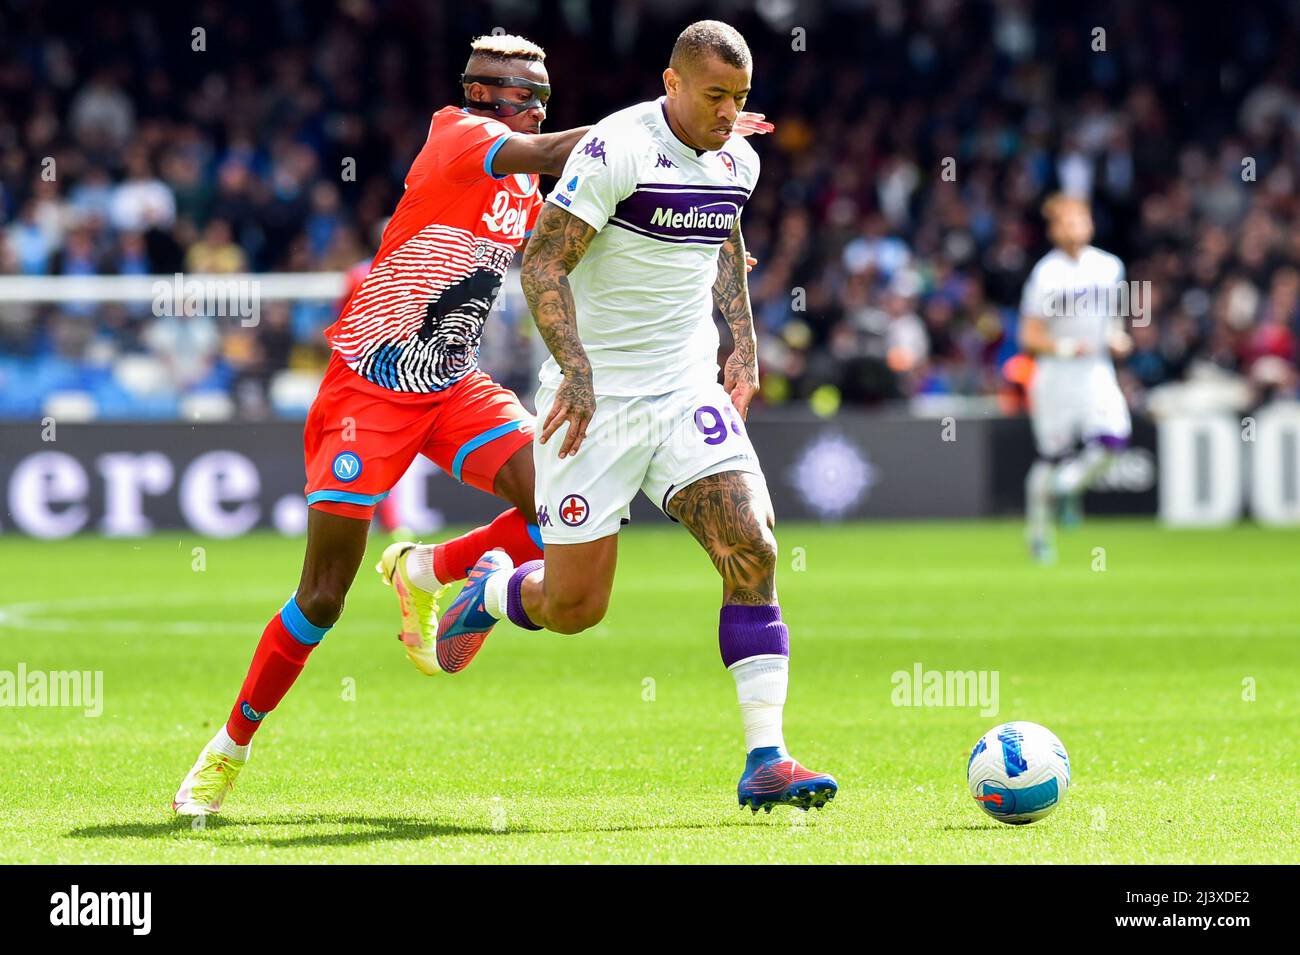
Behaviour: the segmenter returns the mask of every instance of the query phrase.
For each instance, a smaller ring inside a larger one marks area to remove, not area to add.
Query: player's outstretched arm
[[[575,304],[568,277],[585,253],[596,232],[593,226],[548,201],[540,212],[524,255],[521,273],[522,288],[542,338],[564,374],[554,403],[543,420],[540,440],[544,445],[565,421],[569,424],[559,455],[560,459],[577,452],[595,410],[591,365],[577,333]]]
[[[775,128],[773,123],[766,121],[764,113],[741,111],[737,115],[733,128],[734,132],[742,136],[762,135],[774,132]]]
[[[492,161],[492,170],[498,177],[515,173],[540,174],[558,177],[562,174],[567,158],[577,144],[592,127],[584,126],[555,133],[511,136],[498,150]],[[774,131],[774,125],[766,121],[764,114],[741,111],[737,116],[734,129],[741,136],[769,134]]]
[[[749,405],[758,388],[757,344],[747,283],[748,258],[738,220],[728,239],[724,241],[719,254],[718,272],[713,288],[714,301],[731,330],[735,346],[724,367],[724,386],[742,419],[746,416]]]
[[[499,176],[517,173],[540,174],[558,177],[562,174],[566,160],[575,145],[592,127],[586,126],[559,132],[531,135],[514,135],[505,141],[492,159],[492,171]]]

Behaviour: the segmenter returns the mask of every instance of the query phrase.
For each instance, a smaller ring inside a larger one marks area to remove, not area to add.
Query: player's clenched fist
[[[595,413],[595,402],[590,373],[584,374],[566,374],[558,387],[556,397],[543,424],[541,441],[544,445],[566,421],[569,426],[566,432],[558,455],[560,459],[576,453],[585,437],[588,425]]]

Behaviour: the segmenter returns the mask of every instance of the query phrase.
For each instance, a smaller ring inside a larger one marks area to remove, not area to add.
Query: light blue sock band
[[[331,628],[327,627],[319,627],[311,623],[296,604],[296,590],[281,610],[280,617],[285,627],[294,638],[300,643],[313,646],[319,643]]]

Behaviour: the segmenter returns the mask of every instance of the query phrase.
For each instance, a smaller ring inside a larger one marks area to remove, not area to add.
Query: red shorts
[[[338,515],[367,519],[407,470],[417,454],[422,454],[461,482],[492,494],[497,472],[512,455],[533,440],[534,420],[512,392],[478,369],[442,391],[431,393],[400,393],[372,383],[352,371],[335,353],[308,415],[304,431],[307,505]]]

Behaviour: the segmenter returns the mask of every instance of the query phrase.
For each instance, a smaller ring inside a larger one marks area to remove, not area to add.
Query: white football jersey
[[[586,253],[570,276],[579,336],[593,368],[593,384],[596,395],[649,396],[716,379],[719,339],[713,320],[712,292],[720,248],[735,226],[759,176],[759,158],[743,137],[734,134],[721,150],[698,153],[679,140],[668,124],[664,97],[616,112],[595,125],[570,154],[562,176],[547,199],[598,230]],[[538,376],[544,384],[557,384],[562,375],[554,358],[548,358]]]
[[[1076,261],[1060,249],[1053,249],[1037,262],[1028,279],[1022,293],[1021,314],[1045,318],[1052,340],[1072,339],[1086,343],[1090,348],[1089,354],[1076,358],[1063,358],[1052,355],[1039,356],[1038,362],[1045,367],[1091,365],[1100,361],[1110,364],[1108,333],[1117,315],[1116,303],[1128,301],[1116,292],[1126,276],[1121,259],[1093,246],[1086,246]]]

